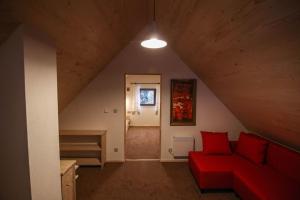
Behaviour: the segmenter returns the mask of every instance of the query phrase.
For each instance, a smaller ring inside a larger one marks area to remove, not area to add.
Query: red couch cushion
[[[208,155],[201,152],[190,152],[189,157],[189,164],[198,184],[201,189],[217,189],[232,188],[233,182],[233,175],[232,171],[236,161],[237,157],[232,155]]]
[[[267,165],[268,165],[278,171],[295,180],[300,184],[300,154],[284,147],[273,143],[271,143],[268,148],[267,159]]]
[[[228,137],[228,133],[226,132],[213,132],[201,131],[203,147],[203,152],[206,154],[231,154],[231,152]]]
[[[257,164],[259,164],[263,163],[265,156],[267,146],[268,142],[267,141],[252,134],[247,134],[241,131],[237,146],[236,151],[236,153]]]
[[[278,173],[273,169],[265,165],[257,165],[249,163],[245,164],[239,163],[242,165],[237,166],[234,171],[234,182],[233,180],[234,190],[244,199],[249,199],[253,200],[255,199],[259,200],[262,199],[269,200],[296,199],[300,199],[300,189],[299,184],[292,180],[286,176]]]
[[[257,136],[249,134],[241,133],[241,137],[236,148],[244,148],[244,142],[249,149],[247,153],[253,153],[255,159],[258,153],[250,149],[252,148],[262,152],[268,146],[266,161],[266,164],[262,165],[258,164],[246,156],[240,156],[240,154],[222,155],[208,155],[202,152],[190,152],[189,157],[189,164],[192,171],[200,188],[205,189],[216,189],[233,188],[236,193],[243,199],[250,200],[262,200],[300,199],[300,154],[278,145],[269,142]],[[259,162],[264,158],[258,158]]]
[[[271,167],[267,165],[258,165],[236,154],[228,155],[207,155],[201,152],[189,152],[189,164],[198,184],[201,189],[217,189],[232,188],[244,199],[259,200],[263,199],[268,200],[295,199],[300,199],[300,184],[282,173],[279,173]]]

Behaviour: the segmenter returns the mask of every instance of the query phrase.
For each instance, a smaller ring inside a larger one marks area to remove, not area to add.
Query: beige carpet
[[[127,132],[126,135],[126,149],[125,147],[126,155],[126,159],[159,159],[160,157],[160,128],[158,127],[130,127]]]
[[[103,170],[97,167],[80,167],[78,171],[79,177],[77,181],[77,200],[159,200],[234,200],[238,199],[233,192],[207,192],[202,194],[199,190],[189,170],[187,163],[176,163],[144,162],[138,161],[140,162],[112,163],[107,163]]]

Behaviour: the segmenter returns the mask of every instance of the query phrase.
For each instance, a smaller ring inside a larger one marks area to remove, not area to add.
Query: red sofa
[[[233,189],[243,200],[255,200],[259,199],[266,200],[300,200],[300,154],[278,145],[271,142],[267,141],[268,144],[265,153],[265,157],[263,163],[259,164],[252,162],[235,152],[233,147],[233,154],[223,155],[208,155],[203,152],[198,152],[194,151],[189,153],[189,166],[201,190],[202,189]],[[231,142],[231,144],[235,144],[237,142]]]

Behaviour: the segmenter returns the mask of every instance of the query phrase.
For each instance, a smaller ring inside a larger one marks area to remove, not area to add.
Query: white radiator
[[[194,137],[190,136],[174,136],[173,139],[173,155],[175,159],[185,158],[189,157],[188,156],[189,151],[193,151],[195,146]]]

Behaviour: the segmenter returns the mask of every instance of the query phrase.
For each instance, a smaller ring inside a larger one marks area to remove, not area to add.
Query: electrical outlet
[[[118,152],[118,148],[114,148],[114,152]]]
[[[173,154],[172,153],[172,148],[170,148],[168,149],[169,153]]]

